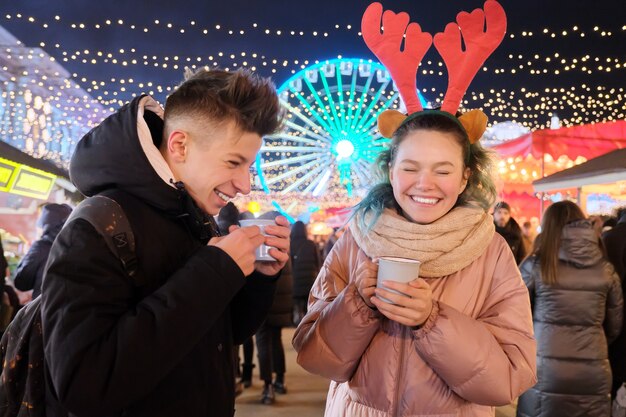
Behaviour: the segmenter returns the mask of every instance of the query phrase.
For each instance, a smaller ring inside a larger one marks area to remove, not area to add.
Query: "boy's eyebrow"
[[[241,162],[246,161],[246,157],[238,153],[229,153],[228,156],[230,157],[234,157],[240,159]]]

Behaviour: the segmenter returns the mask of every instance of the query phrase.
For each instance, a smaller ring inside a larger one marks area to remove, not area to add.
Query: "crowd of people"
[[[586,216],[574,202],[565,201],[552,204],[543,215],[540,232],[531,229],[528,221],[520,228],[512,215],[515,209],[501,200],[491,211],[495,231],[503,236],[513,263],[517,264],[530,299],[533,329],[521,333],[537,340],[537,382],[519,396],[517,416],[562,415],[609,416],[610,400],[626,380],[626,335],[623,331],[623,298],[622,283],[626,266],[626,208],[619,208],[613,217],[598,218]],[[467,325],[467,334],[457,335],[442,330],[443,340],[428,341],[424,331],[433,315],[450,314],[446,301],[456,299],[448,284],[443,286],[423,272],[419,284],[397,288],[421,301],[427,293],[432,303],[426,320],[409,322],[394,329],[379,322],[384,318],[402,323],[406,320],[385,309],[376,295],[394,296],[375,289],[374,268],[356,241],[374,252],[377,244],[363,239],[383,239],[376,227],[363,234],[359,226],[363,213],[372,213],[374,201],[365,199],[346,229],[334,230],[320,250],[307,233],[307,225],[300,221],[291,225],[289,258],[276,283],[276,292],[266,318],[252,336],[243,343],[250,345],[241,363],[239,345],[233,348],[236,394],[253,384],[253,352],[256,345],[259,379],[263,386],[260,403],[275,404],[277,394],[287,394],[286,366],[281,329],[288,327],[298,327],[294,341],[301,365],[334,381],[326,412],[332,416],[335,409],[350,409],[361,415],[356,404],[347,404],[345,397],[360,379],[372,378],[372,363],[383,361],[383,355],[371,350],[389,351],[383,334],[401,334],[404,325],[414,329],[412,343],[419,340],[434,353],[447,347],[447,338],[471,338],[480,331]],[[12,284],[6,281],[2,310],[5,328],[20,307],[13,286],[21,291],[33,291],[33,299],[39,295],[45,266],[51,246],[71,211],[69,205],[45,204],[37,222],[40,236],[16,268]],[[239,220],[254,217],[248,212],[240,213],[234,204],[228,202],[216,218],[221,235],[227,235],[231,226],[238,226]],[[414,371],[428,369],[430,363],[404,349],[403,365],[410,364],[403,379],[415,380]],[[319,338],[330,332],[342,336],[336,341],[344,346],[343,357],[337,357],[331,340],[323,339],[327,354],[308,355],[307,351],[321,349]],[[377,385],[374,392],[358,391],[366,406],[383,407],[375,401],[388,398],[383,387]],[[464,273],[452,272],[445,280],[459,282],[459,293],[468,291],[461,283],[468,280]],[[519,290],[505,291],[499,283],[500,297],[507,297],[509,307],[516,297],[523,297]],[[470,368],[492,364],[498,368],[491,349],[486,349],[490,353],[484,364],[467,363]],[[492,263],[484,254],[468,264],[471,271],[476,263]],[[397,234],[407,230],[419,240],[419,232],[399,223]],[[350,340],[362,347],[353,351],[343,344]],[[454,346],[452,342],[445,359],[453,362]],[[409,301],[398,295],[398,304],[410,309]],[[400,218],[391,217],[385,225],[388,231]],[[279,216],[279,212],[269,212],[259,217],[272,219]],[[502,248],[499,243],[497,250],[488,249],[501,258]],[[392,365],[388,354],[384,361],[393,369],[402,365]],[[496,314],[503,320],[502,314],[493,309],[486,317]],[[477,341],[475,345],[485,351],[484,341]],[[514,365],[520,369],[532,369],[530,365]],[[357,276],[366,274],[352,283],[351,273]],[[2,264],[5,277],[9,276],[7,265]],[[497,401],[503,403],[514,400],[514,396]],[[518,359],[528,358],[531,352],[524,352]],[[499,345],[505,339],[504,334],[498,334]],[[384,209],[378,217],[392,214]],[[509,392],[517,393],[510,387],[500,387]],[[515,255],[521,251],[523,255],[519,262]],[[361,376],[360,366],[369,371]],[[520,330],[512,329],[518,339]],[[357,322],[345,321],[352,316]],[[501,386],[503,378],[495,378]],[[394,236],[388,232],[384,239]],[[412,400],[419,403],[419,396]]]

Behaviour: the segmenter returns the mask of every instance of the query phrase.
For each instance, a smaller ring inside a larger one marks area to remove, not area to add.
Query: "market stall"
[[[583,163],[590,159],[618,149],[626,148],[626,120],[583,125],[553,129],[538,130],[492,148],[500,157],[498,168],[500,175],[500,198],[509,202],[514,209],[514,215],[527,218],[539,217],[542,211],[542,197],[547,200],[566,198],[576,198],[576,189],[566,189],[554,194],[533,188],[533,182],[555,173]]]
[[[626,205],[626,149],[619,149],[589,160],[581,164],[532,182],[535,192],[575,192],[578,200],[586,209],[589,214],[609,214],[615,206]]]

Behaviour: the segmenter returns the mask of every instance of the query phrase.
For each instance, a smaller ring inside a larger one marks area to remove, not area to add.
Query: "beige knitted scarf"
[[[421,261],[419,276],[430,278],[447,276],[460,270],[469,265],[483,253],[490,243],[495,231],[492,217],[482,208],[456,207],[441,218],[430,224],[423,225],[411,222],[397,213],[394,209],[385,209],[372,229],[366,233],[359,228],[359,212],[355,217],[349,227],[359,247],[371,258],[386,256],[409,258]],[[365,223],[369,223],[367,214]]]

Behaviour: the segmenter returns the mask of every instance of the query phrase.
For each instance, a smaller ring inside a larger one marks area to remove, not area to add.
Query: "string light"
[[[135,23],[126,22],[122,19],[107,19],[102,23],[94,23],[93,28],[99,30],[108,30],[115,23],[125,29],[135,30],[141,28],[143,32],[147,33],[151,30],[158,30],[173,31],[194,36],[199,33],[206,36],[213,30],[219,31],[223,29],[230,35],[246,35],[246,29],[258,29],[258,24],[254,23],[246,28],[230,28],[224,29],[221,24],[200,28],[194,20],[178,25],[170,23],[164,25],[157,19],[151,23],[152,27],[142,26]],[[565,38],[572,32],[579,32],[580,25],[575,25],[571,28],[555,31],[545,28],[539,33],[522,29],[518,32],[509,32],[509,37],[512,39],[520,37],[546,36],[553,39],[559,37]],[[258,33],[270,36],[279,36],[283,35],[298,36],[309,35],[315,37],[321,34],[325,37],[331,36],[328,31],[314,30],[301,30],[294,28],[279,28],[272,30],[267,29]],[[57,14],[52,22],[76,30],[88,28],[84,23],[68,23]],[[7,20],[16,19],[25,19],[27,23],[38,24],[40,20],[30,16],[26,19],[22,13],[7,14],[3,17]],[[335,24],[328,26],[336,32],[345,31],[353,32],[353,27],[359,27],[359,24]],[[614,36],[614,31],[602,28],[596,25],[589,30],[601,37],[609,37]],[[622,26],[620,30],[625,31],[626,26]],[[580,32],[579,36],[584,37],[584,32]],[[357,36],[361,36],[361,32],[357,32]],[[42,25],[49,26],[48,22]]]
[[[97,120],[139,94],[148,93],[163,101],[165,95],[174,90],[184,68],[219,67],[231,70],[244,67],[274,75],[278,84],[290,75],[319,62],[304,55],[297,57],[270,56],[258,50],[229,50],[221,42],[219,51],[208,43],[206,55],[156,55],[139,44],[148,37],[165,33],[179,41],[216,36],[226,40],[230,37],[302,38],[306,41],[329,42],[340,37],[361,37],[359,22],[333,22],[315,27],[269,27],[256,23],[235,27],[221,23],[190,20],[182,24],[157,19],[141,23],[111,16],[92,22],[73,21],[59,14],[52,17],[29,16],[24,13],[10,13],[0,17],[8,22],[41,28],[41,41],[35,43],[57,57],[60,64],[72,66],[71,82],[50,86],[50,75],[32,73],[11,79],[14,86],[25,91],[33,85],[48,89],[51,105],[65,113],[98,107]],[[596,84],[581,85],[573,81],[563,81],[561,86],[544,91],[534,90],[520,82],[515,87],[468,91],[462,104],[466,108],[482,108],[493,122],[511,119],[530,129],[546,128],[551,112],[558,111],[564,126],[626,118],[626,96],[624,89],[602,84],[605,75],[623,79],[626,71],[626,59],[619,54],[565,53],[559,49],[563,42],[572,42],[574,38],[588,37],[587,42],[605,42],[609,39],[624,36],[626,26],[610,27],[576,24],[569,27],[532,29],[521,28],[509,33],[509,50],[521,50],[530,37],[541,40],[552,53],[511,53],[498,62],[489,60],[476,78],[500,80],[555,78],[562,75],[583,75],[596,80]],[[69,29],[82,35],[87,31],[122,33],[126,30],[133,33],[124,49],[99,50],[95,48],[65,48],[48,34],[60,29]],[[435,105],[442,102],[446,86],[441,81],[447,74],[441,59],[431,59],[421,64],[417,80],[420,91]],[[0,51],[9,62],[41,57],[37,49],[21,47]],[[59,97],[81,87],[96,99],[80,99],[78,104]],[[109,66],[112,72],[134,75],[93,79],[85,75],[96,65],[107,75]],[[516,174],[532,176],[533,169],[516,169]],[[0,85],[4,94],[6,85]],[[51,56],[49,62],[56,63]]]

